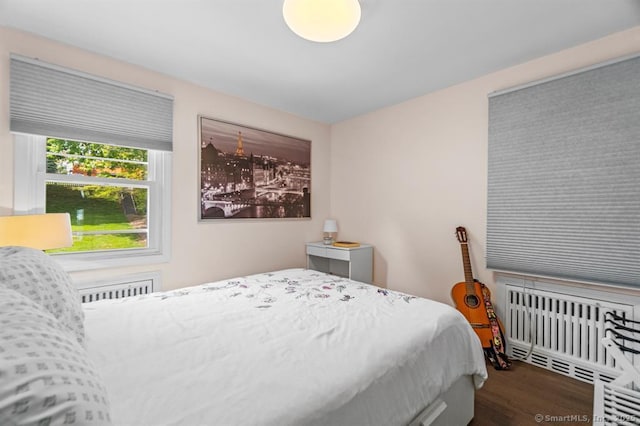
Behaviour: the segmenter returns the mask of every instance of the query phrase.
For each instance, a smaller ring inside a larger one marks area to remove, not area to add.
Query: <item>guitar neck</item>
[[[467,291],[473,292],[473,286],[474,282],[469,253],[468,247],[468,243],[464,242],[465,243],[461,243],[461,248],[465,278],[465,282],[467,286]]]

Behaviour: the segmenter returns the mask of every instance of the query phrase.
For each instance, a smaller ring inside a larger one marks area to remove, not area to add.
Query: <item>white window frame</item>
[[[33,135],[14,134],[14,214],[36,214],[45,212],[45,194],[47,181],[54,181],[80,183],[101,183],[148,188],[149,203],[147,216],[148,226],[148,247],[116,250],[85,252],[51,253],[66,271],[78,271],[168,262],[170,258],[171,236],[171,152],[148,150],[148,177],[146,181],[138,181],[123,179],[112,182],[103,182],[105,179],[50,174],[46,174],[46,137]]]

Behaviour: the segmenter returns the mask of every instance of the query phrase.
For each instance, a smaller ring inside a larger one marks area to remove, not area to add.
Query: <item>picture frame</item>
[[[199,115],[198,124],[200,172],[199,177],[199,220],[209,222],[234,219],[311,219],[311,141]]]

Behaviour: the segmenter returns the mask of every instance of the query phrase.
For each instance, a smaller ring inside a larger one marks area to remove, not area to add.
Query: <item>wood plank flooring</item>
[[[593,385],[523,362],[514,361],[511,370],[499,371],[488,365],[489,378],[475,396],[475,416],[470,426],[492,426],[563,425],[584,425],[591,424],[593,405]]]

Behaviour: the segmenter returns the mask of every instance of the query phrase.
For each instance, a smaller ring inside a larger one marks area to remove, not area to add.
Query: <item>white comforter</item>
[[[85,304],[88,353],[104,377],[112,406],[114,425],[290,425],[313,424],[350,425],[383,425],[406,424],[423,407],[451,385],[460,375],[474,375],[476,386],[480,386],[487,375],[480,342],[462,315],[447,305],[308,270],[294,269],[238,278],[170,292]]]

